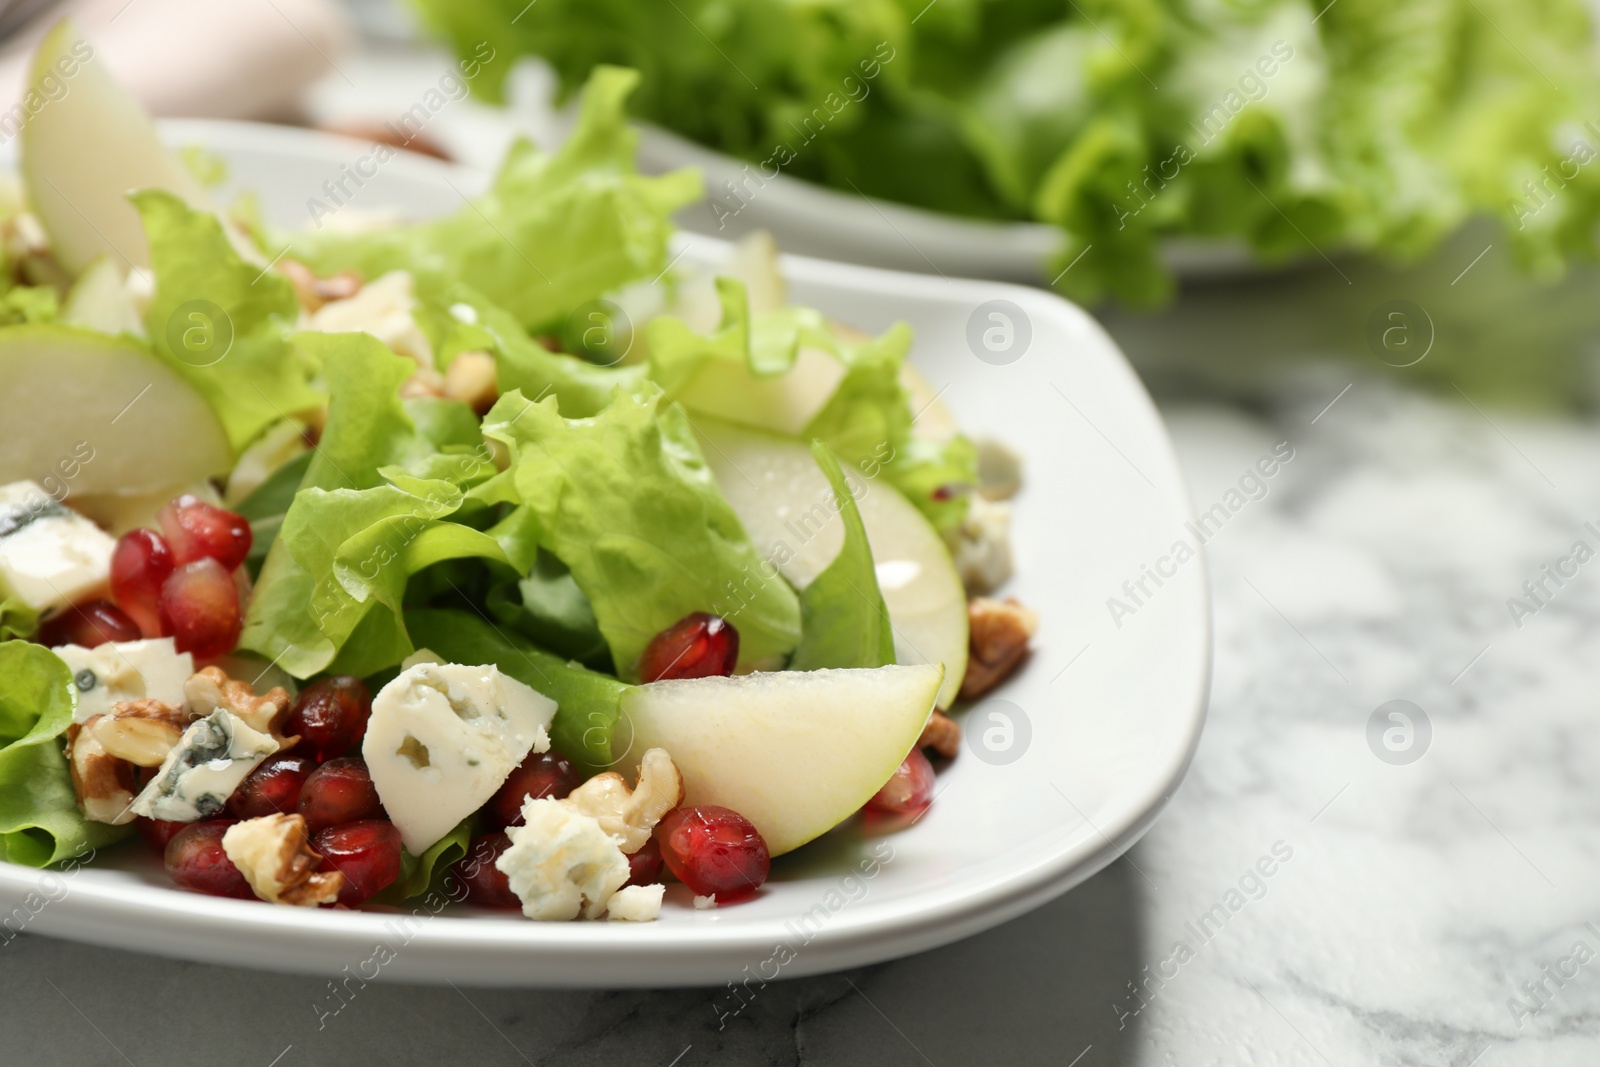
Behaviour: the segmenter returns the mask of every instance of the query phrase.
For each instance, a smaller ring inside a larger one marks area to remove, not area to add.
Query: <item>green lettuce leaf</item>
[[[39,613],[20,600],[14,597],[6,597],[0,600],[0,642],[9,641],[13,639],[28,639],[38,630]]]
[[[415,366],[366,334],[304,334],[295,339],[321,364],[330,392],[327,424],[265,560],[247,612],[240,646],[271,659],[299,678],[330,669],[364,676],[393,665],[414,651],[401,620],[406,584],[418,572],[446,560],[479,559],[509,563],[495,535],[454,520],[464,508],[481,507],[467,495],[495,473],[485,451],[467,449],[458,436],[465,430],[447,410],[429,407],[421,428],[396,391]]]
[[[555,153],[542,152],[524,140],[513,146],[488,192],[449,217],[357,235],[326,230],[281,236],[294,256],[324,275],[351,268],[369,279],[398,268],[412,271],[421,293],[435,293],[458,281],[467,284],[531,329],[549,327],[586,302],[639,279],[650,279],[666,267],[671,213],[700,197],[699,174],[684,170],[660,177],[642,177],[633,168],[637,135],[626,123],[622,103],[639,79],[634,72],[601,67],[589,78],[576,128],[568,141]]]
[[[557,702],[558,708],[551,730],[552,747],[591,775],[614,764],[612,736],[621,715],[620,700],[630,686],[609,675],[595,672],[541,649],[476,614],[460,610],[412,609],[406,613],[406,626],[420,647],[427,647],[448,661],[473,665],[491,664]]]
[[[382,898],[391,901],[400,901],[418,896],[428,891],[436,879],[467,854],[471,839],[473,819],[465,819],[431,846],[420,856],[415,856],[402,848],[401,873],[397,880],[383,891]]]
[[[562,561],[589,600],[621,678],[635,678],[638,659],[652,637],[692,612],[705,611],[730,619],[740,633],[740,663],[745,666],[780,664],[799,642],[800,622],[797,595],[780,577],[763,575],[766,568],[735,514],[718,489],[681,408],[663,405],[660,396],[642,398],[619,392],[610,405],[591,419],[563,419],[553,398],[536,404],[514,392],[503,395],[485,419],[483,432],[509,446],[516,492],[537,523],[539,545]]]
[[[18,641],[0,642],[0,857],[11,862],[39,868],[82,856],[128,835],[132,827],[86,822],[77,806],[68,765],[58,740],[71,723],[77,697],[70,670],[61,659],[42,646]]]
[[[895,663],[894,637],[886,605],[878,585],[872,553],[854,495],[836,456],[819,440],[812,445],[812,452],[830,483],[844,528],[844,538],[839,554],[801,593],[803,637],[789,665],[792,670],[813,670],[829,668],[874,668]]]
[[[300,311],[292,286],[285,276],[244,261],[228,239],[214,214],[193,210],[178,197],[160,190],[144,190],[131,196],[145,226],[156,288],[145,317],[152,348],[211,402],[236,452],[280,418],[320,405],[322,397],[309,383],[315,367],[287,340]]]

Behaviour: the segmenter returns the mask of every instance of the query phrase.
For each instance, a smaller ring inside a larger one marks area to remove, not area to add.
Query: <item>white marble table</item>
[[[326,993],[324,981],[160,960],[24,936],[0,948],[3,1062],[25,1064],[653,1063],[964,1064],[990,1059],[1067,1065],[1278,1064],[1592,1065],[1600,1055],[1600,901],[1600,795],[1588,781],[1600,747],[1594,712],[1600,567],[1584,568],[1518,629],[1505,604],[1529,577],[1596,536],[1581,524],[1600,515],[1600,429],[1572,421],[1520,419],[1406,391],[1391,376],[1348,363],[1288,375],[1252,416],[1225,405],[1169,402],[1166,409],[1200,508],[1220,498],[1260,454],[1287,439],[1296,451],[1265,497],[1242,508],[1208,546],[1215,580],[1217,651],[1211,718],[1192,771],[1163,818],[1130,855],[1067,896],[1002,928],[944,949],[877,967],[775,985],[719,1030],[713,991],[562,993],[368,986],[319,1032],[314,1004]],[[1432,727],[1425,754],[1410,764],[1384,762],[1367,742],[1371,713],[1393,698],[1415,702]]]

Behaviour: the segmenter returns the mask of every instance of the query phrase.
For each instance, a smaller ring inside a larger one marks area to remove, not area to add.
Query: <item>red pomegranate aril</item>
[[[304,784],[318,765],[309,757],[290,754],[270,756],[260,764],[241,782],[227,802],[227,812],[235,818],[246,819],[276,814],[291,814],[296,812]]]
[[[135,819],[136,828],[140,836],[151,849],[159,855],[164,855],[167,846],[175,835],[192,824],[188,823],[151,819],[140,816]]]
[[[134,641],[142,637],[141,627],[111,601],[100,599],[69,607],[44,624],[39,633],[39,642],[49,647],[71,644],[92,648],[104,643]]]
[[[641,848],[627,857],[630,865],[630,876],[624,886],[640,886],[654,884],[660,881],[663,862],[660,841],[653,835]]]
[[[191,652],[198,659],[211,659],[225,654],[235,649],[242,627],[242,612],[237,590],[230,574],[214,559],[206,558],[178,567],[163,585],[159,603],[162,630],[174,636],[177,652]]]
[[[384,812],[366,765],[360,757],[341,757],[324,763],[306,778],[298,799],[297,810],[305,818],[309,830],[314,833],[328,827],[383,817]]]
[[[252,532],[248,522],[243,516],[211,504],[191,494],[184,494],[163,507],[157,514],[157,520],[172,551],[175,564],[179,566],[206,558],[214,559],[230,572],[237,568],[247,557],[252,541]]]
[[[714,896],[719,904],[733,902],[752,895],[764,882],[770,870],[770,853],[761,835],[744,815],[727,808],[711,804],[675,809],[667,814],[657,828],[663,860],[675,876],[699,896]]]
[[[932,803],[935,781],[935,772],[930,761],[920,749],[913,749],[887,782],[864,806],[864,810],[887,815],[914,815],[924,810]]]
[[[386,820],[371,819],[326,828],[313,835],[312,848],[324,857],[323,869],[336,869],[344,875],[345,881],[337,902],[348,907],[358,906],[396,881],[401,869],[401,840],[399,830]]]
[[[649,642],[639,661],[639,675],[642,682],[731,675],[738,660],[739,636],[737,629],[725,619],[703,612],[695,612],[660,632]]]
[[[164,539],[153,531],[141,528],[130,531],[122,536],[115,545],[110,564],[110,582],[112,594],[119,607],[137,623],[146,638],[163,636],[160,619],[159,603],[162,587],[175,568],[172,552]]]
[[[486,824],[498,827],[523,825],[522,807],[527,798],[564,798],[582,783],[584,777],[568,760],[554,752],[530,754],[481,810]]]
[[[222,844],[222,836],[236,820],[223,819],[191,823],[170,838],[164,853],[165,866],[171,878],[180,888],[209,895],[250,899],[255,895],[241,873],[227,856]]]
[[[495,832],[473,838],[468,854],[456,863],[453,871],[467,887],[467,899],[476,905],[500,909],[520,909],[521,902],[509,886],[508,876],[495,866],[496,859],[512,844],[505,832]]]
[[[371,709],[371,693],[359,677],[337,676],[318,680],[304,688],[296,698],[283,729],[286,736],[300,736],[298,751],[302,754],[309,754],[321,761],[341,756],[361,744]]]

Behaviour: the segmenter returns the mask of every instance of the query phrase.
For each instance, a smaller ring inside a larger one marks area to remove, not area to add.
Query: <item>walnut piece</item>
[[[231,678],[218,667],[211,666],[195,673],[184,684],[186,707],[194,719],[204,717],[220,708],[228,711],[257,732],[270,734],[279,740],[280,750],[289,747],[290,741],[282,736],[281,727],[288,714],[292,702],[286,690],[280,686],[258,696],[249,683]]]
[[[683,801],[684,789],[681,774],[665,749],[653,748],[644,752],[635,786],[631,790],[619,773],[607,772],[590,778],[560,802],[597,820],[607,833],[617,840],[623,853],[632,854],[645,845],[659,820]]]
[[[959,753],[961,737],[961,730],[958,724],[943,712],[935,709],[917,743],[917,749],[931,749],[941,757],[947,759],[954,759]]]
[[[134,797],[135,778],[133,764],[105,752],[91,728],[100,715],[83,724],[74,724],[68,727],[66,752],[73,786],[81,810],[88,821],[117,825],[131,822],[135,816],[131,808]]]
[[[141,767],[159,766],[179,740],[183,732],[196,716],[184,708],[177,708],[150,697],[138,700],[113,704],[111,713],[93,717],[84,724],[107,754]]]
[[[335,903],[346,879],[339,871],[318,871],[323,857],[310,848],[305,819],[299,815],[276,814],[241,821],[228,828],[222,839],[224,851],[260,899],[273,903],[301,906]]]
[[[433,398],[445,398],[445,377],[431,367],[420,367],[400,385],[399,394],[402,399]]]
[[[1002,601],[976,596],[969,601],[970,655],[966,674],[959,693],[961,699],[973,699],[991,690],[1013,671],[1027,657],[1030,640],[1037,631],[1039,622],[1037,613],[1025,607],[1013,597]]]
[[[458,353],[445,370],[442,386],[443,396],[464,403],[481,416],[489,410],[498,398],[497,371],[494,359],[488,352],[469,350]]]
[[[343,271],[325,278],[317,276],[305,265],[296,260],[285,258],[279,262],[279,270],[290,280],[300,304],[308,312],[315,312],[328,302],[350,298],[360,291],[362,284],[360,276],[353,271]]]

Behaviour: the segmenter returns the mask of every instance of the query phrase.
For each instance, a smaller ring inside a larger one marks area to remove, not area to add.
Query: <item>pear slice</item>
[[[23,325],[0,329],[0,475],[0,485],[23,479],[34,479],[56,496],[55,485],[70,493],[136,495],[204,480],[229,469],[232,457],[222,426],[205,399],[175,371],[133,340],[60,325]]]
[[[149,265],[148,247],[137,212],[126,198],[130,191],[148,188],[166,189],[198,208],[209,208],[209,199],[197,180],[159,140],[153,123],[138,102],[117,83],[72,23],[63,19],[40,41],[30,69],[27,90],[45,101],[23,126],[21,140],[21,170],[33,209],[48,234],[57,260],[75,274],[99,256],[110,256],[122,272]]]
[[[627,690],[620,703],[627,722],[617,725],[616,744],[629,744],[618,764],[631,770],[650,747],[665,748],[685,779],[685,804],[713,804],[735,809],[756,825],[773,856],[787,852],[823,834],[855,813],[889,778],[914,746],[932,711],[944,672],[937,664],[875,668],[764,673],[655,682]]]
[[[721,489],[739,517],[758,552],[798,589],[804,589],[839,554],[844,533],[830,486],[805,443],[698,417],[694,422],[706,447],[702,448]],[[938,707],[948,707],[957,694],[966,669],[969,636],[966,593],[943,540],[917,509],[891,486],[847,471],[851,484],[864,487],[856,499],[875,561],[877,576],[894,632],[896,659],[899,664],[943,663],[946,669]]]

